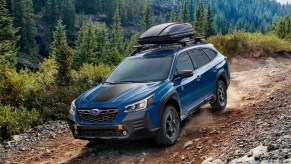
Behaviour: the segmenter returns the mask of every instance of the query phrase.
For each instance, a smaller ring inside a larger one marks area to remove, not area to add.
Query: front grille
[[[112,129],[81,129],[79,132],[81,136],[90,137],[117,137],[121,135],[121,133],[116,130]]]
[[[100,109],[99,108],[100,112],[97,116],[92,116],[90,113],[90,111],[93,109],[79,109],[78,111],[78,115],[80,118],[82,122],[88,122],[92,123],[96,122],[100,123],[111,122],[114,120],[118,113],[118,109]]]

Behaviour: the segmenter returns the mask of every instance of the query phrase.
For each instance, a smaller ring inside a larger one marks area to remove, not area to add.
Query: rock
[[[267,152],[274,151],[272,150],[277,150],[279,148],[278,145],[273,144],[269,144],[271,145],[268,145],[267,150]]]
[[[174,158],[180,153],[176,152],[170,157],[172,158]]]
[[[200,164],[221,164],[226,163],[224,162],[220,159],[214,159],[211,157],[207,158]]]
[[[180,158],[180,159],[184,161],[185,159],[185,155],[181,155]]]
[[[201,139],[199,138],[194,139],[195,142],[197,142]]]
[[[197,147],[195,148],[199,150],[203,148],[203,146],[197,146]]]
[[[23,140],[25,138],[23,136],[19,135],[16,135],[12,136],[13,140],[16,140],[14,141],[19,142]]]
[[[46,149],[46,153],[49,153],[52,152],[48,149]]]
[[[253,151],[252,153],[251,151],[247,153],[247,157],[252,157],[253,155]]]
[[[140,161],[140,162],[144,162],[145,160],[143,157]]]
[[[183,149],[184,149],[190,146],[191,145],[193,145],[193,141],[189,141],[185,143],[184,142]]]

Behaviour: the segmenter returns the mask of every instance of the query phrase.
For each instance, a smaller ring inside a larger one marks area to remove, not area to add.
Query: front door
[[[174,82],[175,87],[177,92],[178,92],[180,98],[180,102],[182,110],[182,115],[186,115],[185,114],[191,107],[193,100],[193,85],[192,80],[193,82],[193,77],[187,77],[189,78],[180,79],[176,79]],[[175,75],[178,75],[181,71],[186,70],[190,70],[194,71],[194,67],[190,57],[187,52],[182,52],[178,57],[176,64],[175,73]]]

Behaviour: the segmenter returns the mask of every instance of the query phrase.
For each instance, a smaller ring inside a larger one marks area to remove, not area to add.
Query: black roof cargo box
[[[138,38],[138,43],[142,45],[147,44],[162,44],[175,43],[181,40],[182,39],[191,37],[195,35],[195,32],[193,28],[190,24],[186,23],[164,23],[166,24],[162,24],[155,26],[151,27],[151,28],[141,35],[139,39]]]

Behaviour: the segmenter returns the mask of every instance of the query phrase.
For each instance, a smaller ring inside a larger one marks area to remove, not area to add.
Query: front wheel
[[[161,123],[161,128],[155,139],[158,144],[162,146],[170,146],[176,143],[178,139],[180,132],[180,121],[179,116],[175,107],[171,106],[166,106],[166,107],[163,113]]]
[[[217,84],[216,94],[216,98],[214,102],[210,103],[212,107],[213,111],[219,111],[225,109],[227,102],[227,92],[225,83],[223,81],[219,80]]]

